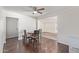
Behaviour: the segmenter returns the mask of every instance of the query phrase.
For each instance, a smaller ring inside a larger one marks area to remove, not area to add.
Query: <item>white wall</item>
[[[61,14],[58,15],[58,42],[59,42],[69,45],[70,48],[73,47],[73,48],[77,48],[77,52],[79,48],[79,7],[75,8],[77,7],[72,7],[74,8],[70,8],[70,9],[65,11]],[[74,53],[76,49],[70,49],[71,50],[69,51],[74,50]]]
[[[73,8],[72,8],[68,10],[62,12],[64,13],[58,14],[57,13],[58,25],[58,42],[59,42],[69,45],[70,47],[78,48],[79,48],[79,8],[75,8],[77,7]],[[5,32],[6,34],[6,16],[10,17],[14,17],[19,19],[19,25],[18,23],[19,27],[18,25],[19,31],[19,39],[22,39],[23,30],[26,29],[28,30],[26,31],[33,31],[31,30],[36,28],[35,19],[34,19],[30,17],[26,16],[16,13],[8,11],[5,11],[1,10],[3,8],[0,8],[0,52],[2,52],[3,47],[3,43],[5,42],[6,37]],[[70,51],[70,52],[74,49],[71,48]]]
[[[6,25],[5,27],[6,23],[5,18],[4,19],[2,8],[0,6],[0,52],[3,52],[3,44],[5,43],[6,33],[5,35],[6,31],[6,27],[5,29]]]
[[[56,16],[54,17],[50,17],[42,19],[39,19],[38,22],[38,28],[41,28],[43,32],[56,33],[57,33],[57,17]]]
[[[61,43],[69,45],[69,52],[79,52],[79,7],[71,7],[69,8],[59,12],[60,13],[56,14],[57,18],[57,21],[58,25],[57,23],[58,27],[58,31],[57,35],[58,35],[57,41]],[[44,26],[41,26],[43,25],[39,26],[40,28]],[[38,22],[41,23],[43,22]]]
[[[21,15],[21,14],[9,11],[5,11],[5,16],[10,17],[18,18],[18,28],[19,36],[19,40],[22,39],[23,31],[25,29],[28,31],[26,32],[31,32],[36,29],[36,24],[34,23],[36,23],[35,19],[34,19],[30,17],[25,15]]]
[[[25,29],[29,32],[31,32],[36,29],[36,26],[35,21],[36,23],[35,19],[34,19],[30,17],[25,15],[21,15],[21,14],[9,11],[3,10],[4,9],[0,7],[0,52],[4,51],[3,50],[3,46],[6,38],[6,17],[11,17],[18,18],[19,19],[18,23],[18,27],[19,31],[18,29],[19,37],[18,39],[21,40],[22,38],[24,28]]]

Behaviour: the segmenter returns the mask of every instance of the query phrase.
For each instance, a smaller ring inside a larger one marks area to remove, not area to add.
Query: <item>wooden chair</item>
[[[33,51],[38,52],[39,52],[39,30],[34,30],[34,33],[32,37],[32,43]]]
[[[24,30],[23,41],[23,43],[24,45],[31,44],[33,48],[33,51],[38,52],[39,50],[39,30],[35,30],[33,34],[32,35],[28,37],[26,31],[27,30]]]
[[[24,35],[22,36],[23,38],[23,44],[26,44],[27,37],[26,30],[24,30]]]
[[[29,44],[29,42],[31,39],[31,37],[28,37],[26,31],[27,30],[24,30],[23,41],[24,46],[25,45]]]

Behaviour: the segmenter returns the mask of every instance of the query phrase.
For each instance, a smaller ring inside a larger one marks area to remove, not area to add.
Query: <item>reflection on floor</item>
[[[56,40],[57,38],[57,34],[55,33],[43,32],[42,35],[44,37],[50,39]]]
[[[23,41],[22,40],[18,40],[18,38],[7,39],[7,41],[5,45],[4,46],[4,51],[2,52],[7,53],[37,53],[35,52],[40,53],[52,53],[61,52],[68,53],[69,52],[69,48],[68,45],[60,44],[62,43],[57,43],[56,40],[50,39],[46,37],[42,37],[40,41],[39,48],[37,49],[33,49],[32,46],[28,45],[27,46],[23,45]]]
[[[30,46],[24,46],[22,40],[17,40],[17,38],[13,39],[8,39],[7,42],[4,47],[4,53],[33,53],[36,52],[32,50],[34,49]],[[56,41],[49,39],[51,40],[44,38],[42,38],[41,41],[40,47],[38,52],[41,53],[47,52],[52,53],[53,52],[57,52],[56,43]]]

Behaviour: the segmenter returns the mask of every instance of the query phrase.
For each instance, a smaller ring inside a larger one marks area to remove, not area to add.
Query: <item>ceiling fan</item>
[[[44,13],[41,11],[45,10],[45,8],[41,8],[39,9],[36,7],[32,7],[33,9],[33,14],[39,13],[40,14]]]

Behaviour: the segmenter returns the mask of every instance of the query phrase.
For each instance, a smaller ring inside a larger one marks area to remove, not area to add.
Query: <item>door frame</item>
[[[17,19],[17,29],[18,33],[17,33],[19,37],[19,29],[18,24],[19,18],[13,17],[6,16],[6,37],[7,35],[7,18],[13,18]],[[7,41],[7,36],[6,39]]]

